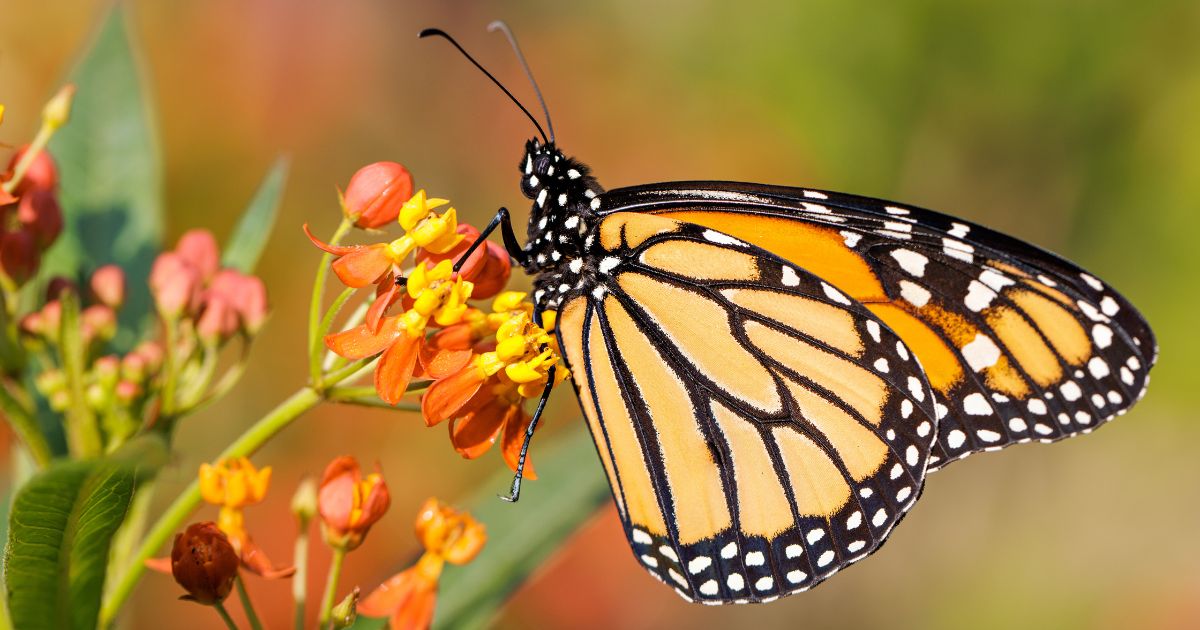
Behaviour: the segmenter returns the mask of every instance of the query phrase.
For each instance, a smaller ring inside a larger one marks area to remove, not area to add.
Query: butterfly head
[[[544,143],[535,138],[528,141],[520,164],[522,193],[532,201],[526,249],[530,256],[527,270],[532,272],[567,264],[572,258],[580,255],[585,238],[593,222],[594,208],[593,202],[601,191],[585,165],[565,155],[553,142]]]

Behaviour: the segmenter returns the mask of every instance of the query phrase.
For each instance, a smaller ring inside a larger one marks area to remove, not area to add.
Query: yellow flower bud
[[[498,342],[495,353],[499,359],[507,362],[518,359],[526,354],[526,343],[524,338],[518,337],[510,337]]]
[[[73,84],[67,84],[61,88],[57,94],[45,105],[42,112],[43,124],[52,131],[60,128],[68,122],[70,116],[72,100],[76,89]]]
[[[403,206],[398,216],[398,221],[405,231],[411,231],[436,208],[446,204],[448,200],[437,198],[427,199],[425,191],[422,189],[417,191]]]

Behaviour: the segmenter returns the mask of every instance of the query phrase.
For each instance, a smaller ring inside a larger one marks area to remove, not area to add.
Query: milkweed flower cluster
[[[391,162],[366,166],[353,177],[343,197],[343,212],[356,226],[382,227],[385,218],[394,219],[403,232],[398,238],[363,245],[340,245],[319,240],[304,226],[312,243],[332,256],[331,270],[349,289],[374,289],[373,298],[360,323],[324,336],[324,346],[348,361],[376,358],[373,387],[381,400],[395,406],[412,389],[426,389],[420,405],[428,427],[449,421],[449,433],[455,449],[466,458],[478,457],[501,438],[505,461],[516,471],[521,442],[531,418],[524,408],[525,401],[539,397],[549,382],[551,368],[562,363],[553,338],[554,313],[543,313],[542,326],[533,321],[533,306],[524,292],[504,291],[511,274],[511,260],[502,246],[484,241],[466,259],[464,255],[481,234],[475,227],[457,222],[457,210],[444,199],[430,197],[420,189],[401,203],[396,194],[412,188],[407,170]],[[474,306],[471,301],[491,300],[490,312]],[[553,373],[556,383],[568,377],[565,368]]]

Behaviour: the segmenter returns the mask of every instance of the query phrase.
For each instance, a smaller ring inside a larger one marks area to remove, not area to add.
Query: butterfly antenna
[[[452,37],[441,29],[433,28],[426,28],[419,32],[419,39],[431,36],[439,36],[450,42],[458,51],[507,95],[529,119],[542,137],[544,141],[549,142],[547,135],[536,119],[503,84],[477,61]]]
[[[487,28],[489,32],[500,30],[507,38],[523,70],[531,83],[538,101],[544,113],[549,132],[549,139],[552,144],[555,140],[555,133],[549,111],[539,86],[527,62],[515,37],[508,25],[504,21],[498,20],[489,24]]]

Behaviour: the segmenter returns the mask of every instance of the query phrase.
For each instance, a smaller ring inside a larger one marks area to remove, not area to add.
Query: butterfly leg
[[[509,212],[506,207],[501,207],[489,223],[481,232],[479,236],[459,258],[458,262],[454,266],[454,270],[458,271],[475,250],[483,244],[491,233],[500,226],[505,248],[512,259],[520,266],[524,266],[527,255],[519,243],[512,226]]]
[[[556,367],[551,366],[547,372],[547,383],[542,393],[535,411],[527,428],[520,452],[517,467],[508,496],[499,495],[501,499],[510,502],[516,502],[519,498],[520,488],[527,456],[527,452],[536,427],[543,413],[553,386]]]

